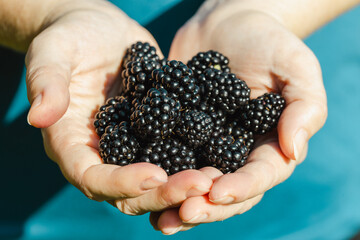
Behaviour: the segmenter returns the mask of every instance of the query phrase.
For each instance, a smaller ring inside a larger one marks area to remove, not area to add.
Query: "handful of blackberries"
[[[128,49],[123,60],[123,69],[122,76],[123,90],[119,95],[108,99],[96,114],[94,124],[97,133],[101,138],[99,142],[99,153],[105,164],[116,164],[122,166],[139,162],[147,162],[155,164],[162,168],[170,175],[186,169],[196,169],[206,166],[213,166],[225,173],[233,172],[246,164],[246,160],[254,145],[254,136],[267,133],[276,126],[279,118],[285,106],[285,100],[279,95],[275,93],[267,93],[255,99],[250,99],[250,89],[244,81],[238,78],[230,71],[228,58],[216,51],[200,52],[186,64],[180,61],[160,59],[156,53],[156,49],[148,43],[137,42]]]

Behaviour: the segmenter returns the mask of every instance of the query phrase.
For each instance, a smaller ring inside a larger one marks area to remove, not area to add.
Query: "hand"
[[[127,214],[141,214],[148,211],[158,211],[170,206],[177,206],[188,197],[206,194],[209,190],[212,183],[210,179],[199,171],[186,171],[168,178],[164,170],[152,164],[146,163],[140,163],[122,167],[111,165],[103,164],[98,153],[98,143],[99,139],[94,130],[93,123],[95,113],[109,95],[116,93],[121,61],[127,47],[137,41],[146,41],[157,47],[156,42],[148,32],[134,21],[130,19],[116,7],[105,1],[89,0],[85,1],[68,1],[64,4],[57,4],[49,14],[43,29],[32,42],[26,56],[28,96],[31,106],[28,117],[29,123],[36,127],[42,128],[46,152],[60,167],[65,177],[88,197],[98,201],[106,200]]]
[[[214,180],[210,194],[187,199],[178,209],[167,210],[160,213],[152,213],[150,220],[154,227],[167,234],[172,234],[178,231],[190,229],[197,224],[223,220],[232,216],[243,213],[259,202],[264,192],[285,180],[291,175],[296,165],[303,161],[307,152],[307,142],[324,124],[327,114],[326,96],[323,84],[320,66],[316,58],[309,48],[298,38],[273,17],[263,12],[251,11],[244,11],[230,16],[220,8],[216,10],[204,11],[205,5],[177,34],[172,45],[169,58],[182,60],[186,62],[199,51],[216,50],[222,53],[230,59],[230,67],[241,79],[245,80],[252,91],[251,98],[255,98],[266,92],[280,92],[286,100],[286,107],[279,121],[277,132],[261,137],[249,157],[246,165],[234,173],[222,175],[217,169],[207,167],[201,170]]]

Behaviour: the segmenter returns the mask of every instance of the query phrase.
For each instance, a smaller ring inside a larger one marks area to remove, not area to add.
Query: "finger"
[[[172,209],[168,209],[161,213],[157,222],[158,229],[162,231],[163,234],[168,235],[172,235],[180,231],[185,231],[190,229],[198,225],[199,224],[193,224],[183,223],[183,222],[179,216],[179,208],[174,208]]]
[[[211,179],[214,181],[219,177],[223,175],[223,173],[218,169],[213,167],[207,166],[208,167],[204,167],[200,169],[199,170],[209,177]]]
[[[282,114],[278,124],[278,129],[279,141],[281,148],[285,155],[292,159],[299,159],[305,145],[308,140],[324,125],[327,114],[326,105],[325,101],[321,102],[317,102],[310,100],[306,100],[298,100],[290,101]]]
[[[280,149],[276,138],[268,140],[261,145],[254,149],[249,157],[248,162],[245,166],[239,169],[235,173],[226,174],[215,181],[209,194],[210,201],[217,204],[226,204],[242,202],[261,194],[280,183],[289,177],[293,171],[296,165],[296,161],[292,161],[283,154]]]
[[[212,184],[212,180],[199,170],[185,170],[173,175],[168,178],[168,182],[151,191],[148,193],[133,199],[127,199],[116,201],[116,203],[121,212],[131,215],[136,215],[143,214],[150,211],[151,212],[161,211],[167,208],[175,207],[181,204],[186,198],[207,194],[210,190]]]
[[[159,231],[160,229],[158,227],[158,220],[162,213],[163,212],[151,212],[149,216],[149,220],[154,229],[154,230]]]
[[[71,75],[71,66],[68,57],[54,41],[41,36],[34,39],[30,47],[26,56],[26,61],[27,71],[26,80],[28,92],[28,99],[31,105],[28,115],[28,121],[30,125],[40,128],[44,128],[52,125],[62,117],[68,108],[70,97],[68,87],[70,83]]]
[[[86,195],[93,199],[100,201],[108,199],[116,199],[137,197],[165,183],[167,179],[166,173],[161,169],[155,165],[147,163],[137,163],[121,167],[120,166],[104,164],[93,165],[87,168],[82,177],[82,182]]]
[[[320,66],[315,56],[303,43],[296,51],[290,51],[280,52],[279,63],[277,64],[279,68],[274,68],[275,74],[284,85],[281,92],[286,101],[286,106],[279,120],[278,126],[278,130],[280,146],[285,155],[292,159],[298,159],[307,141],[324,125],[327,115],[327,103],[325,90],[323,84]]]
[[[222,221],[235,215],[241,214],[249,210],[260,201],[263,195],[260,195],[253,198],[247,200],[243,202],[227,205],[217,205],[212,203],[208,200],[207,196],[200,196],[187,199],[181,206],[179,210],[179,215],[182,221],[187,224],[194,224],[207,223],[217,221]]]
[[[149,190],[163,184],[167,181],[167,175],[165,171],[157,166],[149,163],[138,163],[122,167],[115,165],[107,164],[103,164],[99,155],[98,151],[93,144],[84,142],[79,142],[79,139],[84,139],[88,133],[79,131],[81,123],[65,124],[66,120],[62,121],[52,126],[43,132],[46,151],[51,158],[56,160],[64,175],[68,181],[80,189],[89,198],[99,201],[131,197],[135,197],[144,194]],[[73,134],[69,136],[62,136],[63,131],[59,131],[55,128],[65,129]],[[49,142],[56,142],[56,144],[48,145]]]

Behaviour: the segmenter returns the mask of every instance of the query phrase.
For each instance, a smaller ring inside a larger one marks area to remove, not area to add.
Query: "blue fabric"
[[[68,185],[51,198],[26,220],[21,240],[40,239],[130,239],[214,239],[282,239],[286,240],[321,239],[347,239],[360,230],[360,165],[359,161],[360,151],[359,129],[360,115],[360,6],[335,20],[309,37],[305,42],[314,52],[318,58],[322,67],[325,84],[328,96],[329,116],[326,124],[310,141],[308,157],[304,163],[299,166],[288,180],[267,192],[262,201],[250,211],[242,215],[231,218],[222,222],[201,225],[189,231],[166,237],[154,231],[148,222],[148,215],[134,217],[125,215],[106,203],[99,203],[89,200],[80,192],[72,186]],[[112,1],[122,7],[126,12],[144,25],[151,23],[152,19],[176,7],[180,1],[117,1]],[[13,107],[23,108],[24,104],[15,101]],[[8,116],[14,116],[14,110],[9,110]],[[7,226],[0,222],[1,227]]]

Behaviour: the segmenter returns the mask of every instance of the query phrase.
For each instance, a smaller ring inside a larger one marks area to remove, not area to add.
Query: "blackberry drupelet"
[[[229,73],[230,71],[229,64],[229,60],[226,56],[216,51],[210,50],[206,52],[200,52],[190,60],[187,64],[191,69],[196,77],[204,73],[205,69],[211,68],[219,70]]]
[[[227,124],[225,125],[224,130],[224,134],[230,135],[234,137],[236,139],[241,139],[242,142],[243,140],[245,144],[249,150],[250,151],[251,151],[254,145],[254,137],[253,132],[247,130],[241,126],[240,121],[236,120],[232,120]]]
[[[152,87],[152,83],[151,74],[154,69],[160,68],[160,63],[155,61],[149,60],[142,60],[138,61],[134,61],[128,62],[125,69],[123,70],[122,75],[125,91],[134,98],[138,98],[142,99],[146,94],[148,90]]]
[[[142,150],[142,155],[139,162],[147,162],[155,164],[162,168],[166,171],[168,175],[171,175],[184,170],[196,168],[196,161],[195,156],[193,151],[185,145],[180,142],[179,140],[171,138],[166,139],[150,143]]]
[[[123,59],[123,67],[126,67],[127,63],[131,61],[151,60],[154,61],[158,62],[161,60],[160,59],[156,52],[156,47],[152,46],[147,42],[137,42],[133,44],[127,50]]]
[[[205,152],[204,156],[207,160],[209,165],[215,167],[224,173],[228,173],[233,172],[245,165],[249,152],[249,150],[242,140],[238,140],[240,139],[235,140],[233,136],[228,135],[217,138],[211,138],[207,146],[205,146]]]
[[[191,111],[186,111],[181,114],[180,120],[175,129],[176,134],[185,142],[194,149],[206,143],[210,139],[213,129],[214,124],[212,121],[211,117],[207,114],[201,111],[197,110],[189,110]]]
[[[95,116],[94,126],[95,126],[96,133],[101,137],[103,133],[104,133],[107,126],[119,124],[122,121],[127,121],[129,120],[131,105],[127,97],[117,96],[115,97],[109,98],[104,105],[100,107],[98,112]]]
[[[285,107],[285,99],[281,95],[274,93],[265,93],[265,94],[255,99],[250,100],[249,105],[239,114],[242,121],[243,126],[247,129],[254,132],[256,134],[264,134],[275,128],[282,112]]]
[[[168,94],[166,90],[162,88],[157,89],[152,88],[147,92],[147,96],[143,98],[142,102],[135,105],[135,110],[130,117],[131,125],[137,135],[144,140],[151,140],[164,138],[170,135],[175,126],[179,119],[181,106],[179,102],[168,96]]]
[[[164,59],[159,60],[160,67],[161,67],[166,65],[168,61],[167,58],[162,58]]]
[[[136,161],[137,154],[140,148],[140,146],[136,138],[131,134],[130,126],[128,122],[123,121],[118,125],[112,126],[108,126],[105,132],[101,138],[99,144],[99,152],[101,157],[104,161],[104,163],[113,164],[124,166],[132,163]]]
[[[173,61],[167,61],[167,64],[161,67],[161,69],[157,69],[153,71],[152,76],[155,80],[157,84],[157,87],[161,87],[165,88],[168,92],[169,96],[180,101],[183,108],[190,108],[199,104],[200,102],[200,91],[199,87],[196,83],[196,81],[193,77],[192,71],[183,63],[180,61],[171,60]]]
[[[218,70],[214,69],[206,69],[202,75],[198,79],[202,87],[204,92],[202,96],[207,103],[223,110],[228,114],[232,114],[238,109],[248,104],[249,99],[250,95],[250,89],[244,81],[237,78],[234,74],[228,73],[224,73]]]

